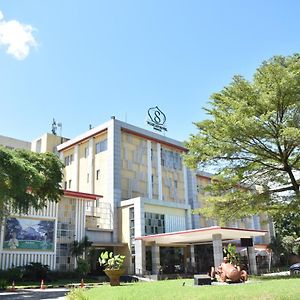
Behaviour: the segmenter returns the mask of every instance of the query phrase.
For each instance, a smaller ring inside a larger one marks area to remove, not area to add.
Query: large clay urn
[[[119,286],[120,284],[120,277],[124,272],[126,270],[122,269],[105,269],[104,271],[107,276],[109,277],[110,281],[110,285],[113,286]]]

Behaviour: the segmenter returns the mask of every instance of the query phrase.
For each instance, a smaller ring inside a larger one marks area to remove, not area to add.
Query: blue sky
[[[241,74],[249,79],[262,61],[278,54],[289,55],[300,51],[300,1],[283,1],[253,0],[245,1],[157,0],[115,1],[88,0],[84,1],[64,0],[0,0],[0,46],[0,134],[27,140],[31,140],[51,130],[52,117],[62,123],[64,136],[73,137],[87,130],[90,124],[96,126],[108,120],[112,115],[121,120],[151,130],[145,122],[148,108],[158,105],[167,116],[168,136],[180,140],[185,140],[196,130],[192,122],[203,120],[206,116],[202,108],[207,105],[211,94],[218,91],[230,82],[233,75]],[[18,26],[8,26],[12,20],[27,30],[27,35],[23,37],[23,44],[17,39],[23,35],[13,33]],[[4,33],[4,28],[13,28]]]

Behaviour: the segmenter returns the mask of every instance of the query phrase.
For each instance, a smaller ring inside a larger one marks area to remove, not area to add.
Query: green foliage
[[[59,158],[54,153],[36,153],[24,150],[10,150],[0,146],[0,218],[8,214],[10,210],[21,213],[26,213],[30,207],[37,209],[43,208],[46,204],[47,200],[55,201],[59,201],[62,193],[60,186],[63,174],[62,173],[63,165]]]
[[[72,245],[71,252],[72,255],[75,256],[75,257],[78,263],[78,257],[82,255],[83,255],[84,251],[87,254],[88,251],[92,245],[92,242],[90,242],[88,237],[86,235],[81,241],[77,241],[75,240]]]
[[[12,281],[19,282],[24,280],[33,281],[39,281],[42,279],[47,279],[51,273],[48,265],[44,265],[40,263],[33,263],[33,262],[29,264],[30,265],[14,267],[6,270],[0,270],[0,278],[5,278],[10,284]]]
[[[210,105],[206,110],[210,118],[196,124],[199,134],[192,135],[186,145],[189,151],[185,158],[186,163],[190,168],[203,169],[209,166],[217,175],[213,178],[212,183],[207,189],[211,196],[206,198],[206,208],[198,211],[209,217],[214,217],[225,221],[264,212],[274,215],[279,212],[284,214],[293,211],[299,211],[300,201],[299,182],[295,174],[300,170],[300,54],[289,56],[276,56],[265,62],[256,70],[252,81],[247,80],[241,76],[234,76],[232,82],[221,91],[212,95]]]
[[[5,270],[0,270],[0,278],[4,278],[10,283],[13,281],[19,281],[23,279],[24,271],[25,273],[25,268],[23,267],[15,267]]]
[[[106,270],[107,269],[120,269],[122,266],[124,262],[125,258],[125,256],[119,254],[115,255],[111,252],[105,251],[100,254],[99,261],[100,266],[104,266]]]
[[[236,249],[236,245],[230,243],[226,246],[228,247],[224,247],[223,251],[228,260],[228,262],[232,264],[233,265],[239,265],[240,260]]]
[[[31,262],[29,265],[25,266],[25,268],[23,278],[24,279],[31,281],[39,281],[43,279],[47,279],[50,273],[50,270],[48,265],[44,265],[40,263],[35,263]]]
[[[89,298],[87,297],[82,289],[73,289],[68,293],[67,298],[69,300],[88,300]]]
[[[0,279],[0,290],[5,290],[8,286],[8,282],[4,279]]]
[[[269,245],[268,244],[268,248],[272,250],[273,254],[278,258],[280,258],[280,256],[282,256],[286,254],[286,252],[282,242],[282,238],[281,237],[277,235],[277,236],[271,238],[271,241]]]
[[[78,241],[75,240],[72,245],[71,249],[71,253],[74,257],[75,255],[76,261],[78,257],[78,256],[82,255],[84,251],[84,249],[83,244]]]
[[[270,244],[268,246],[269,249],[271,249],[274,255],[278,265],[288,265],[289,263],[289,258],[294,255],[300,255],[300,246],[299,244],[295,242],[295,238],[292,236],[286,236],[282,237],[279,235],[275,236],[277,237],[272,237]]]
[[[76,272],[80,275],[85,277],[90,271],[90,266],[89,262],[81,258],[80,257],[77,261],[77,265]]]
[[[282,212],[275,213],[277,214],[273,216],[273,220],[275,224],[275,226],[276,234],[282,236],[291,236],[296,237],[294,238],[300,237],[300,212],[298,211],[289,211],[291,212],[280,213]]]

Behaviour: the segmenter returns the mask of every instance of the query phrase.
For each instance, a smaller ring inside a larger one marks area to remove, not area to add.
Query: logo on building
[[[167,131],[167,129],[165,125],[164,125],[166,121],[166,117],[164,113],[156,106],[148,109],[148,117],[147,124],[148,124],[153,127],[153,129],[161,132],[163,131]]]

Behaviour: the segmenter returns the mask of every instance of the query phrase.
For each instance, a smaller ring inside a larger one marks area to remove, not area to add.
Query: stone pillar
[[[158,198],[159,200],[163,200],[162,177],[162,173],[161,156],[161,144],[159,143],[157,143],[157,164],[158,182]]]
[[[147,182],[147,194],[149,199],[152,199],[153,197],[153,192],[152,185],[153,187],[152,176],[152,161],[151,148],[152,150],[151,142],[149,139],[147,142]]]
[[[194,245],[190,245],[190,260],[192,271],[193,272],[195,272],[196,267],[195,258],[195,252]]]
[[[145,274],[146,268],[146,251],[144,242],[141,240],[136,240],[135,243],[135,271],[136,275],[141,275]]]
[[[73,156],[74,160],[74,177],[75,177],[73,189],[75,191],[79,191],[79,146],[78,144],[74,146],[74,152]]]
[[[250,274],[255,275],[257,274],[257,268],[256,259],[255,250],[255,246],[254,243],[252,247],[247,247],[248,259],[249,264],[249,268]]]
[[[222,238],[221,234],[214,234],[213,236],[212,234],[213,246],[214,262],[214,266],[217,267],[223,262],[223,251],[222,242]]]
[[[160,247],[155,243],[152,247],[152,274],[157,275],[159,274],[160,266]]]

